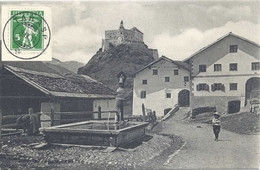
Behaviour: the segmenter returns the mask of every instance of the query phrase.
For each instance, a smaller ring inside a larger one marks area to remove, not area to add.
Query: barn
[[[2,110],[3,120],[3,124],[10,124],[14,120],[4,119],[8,117],[15,118],[20,115],[27,113],[28,108],[33,108],[36,113],[48,113],[52,110],[57,113],[69,113],[67,115],[63,114],[65,119],[76,119],[80,118],[87,119],[91,119],[95,117],[94,113],[100,105],[102,106],[102,110],[113,110],[114,106],[115,92],[101,83],[85,75],[69,74],[65,76],[53,73],[37,71],[11,66],[3,63],[0,67],[0,98],[1,96],[0,109]],[[58,117],[62,118],[60,114]]]

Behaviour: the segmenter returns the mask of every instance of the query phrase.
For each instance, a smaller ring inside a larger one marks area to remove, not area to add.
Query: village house
[[[194,54],[184,61],[186,63],[190,65],[191,71],[191,108],[206,107],[212,107],[216,106],[217,110],[221,112],[230,113],[238,112],[240,108],[245,106],[250,98],[259,98],[260,86],[260,78],[259,45],[247,39],[232,33],[229,33]]]
[[[142,104],[147,110],[155,111],[157,116],[162,116],[172,109],[177,104],[182,107],[186,107],[190,105],[190,72],[188,64],[184,63],[180,61],[174,61],[164,56],[162,56],[145,67],[138,71],[134,75],[133,98],[133,115],[142,115]]]
[[[85,75],[78,75],[74,74],[65,76],[58,75],[58,74],[35,71],[11,66],[4,64],[0,68],[0,74],[1,84],[0,89],[1,95],[1,109],[4,117],[8,115],[19,115],[28,113],[28,108],[33,108],[34,112],[43,113],[50,113],[52,109],[55,113],[70,113],[63,116],[64,119],[71,119],[71,121],[75,121],[74,119],[82,120],[98,118],[97,112],[100,105],[102,111],[110,111],[115,110],[115,92],[101,83]],[[60,114],[56,119],[62,119],[62,114]],[[107,117],[107,114],[102,116],[102,118]]]

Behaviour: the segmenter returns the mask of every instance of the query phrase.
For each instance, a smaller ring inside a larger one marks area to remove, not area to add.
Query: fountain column
[[[117,75],[118,81],[118,83],[119,87],[116,92],[117,92],[116,101],[117,118],[117,122],[123,121],[124,119],[124,106],[125,94],[126,92],[124,86],[126,79],[126,75],[122,72],[121,72]]]

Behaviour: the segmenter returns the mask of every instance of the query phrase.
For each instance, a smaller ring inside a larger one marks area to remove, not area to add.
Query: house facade
[[[174,61],[164,56],[151,63],[142,69],[135,73],[134,77],[133,98],[133,115],[142,115],[142,104],[145,108],[147,110],[155,111],[157,116],[162,116],[175,106],[177,103],[181,106],[189,106],[190,102],[190,77],[189,66],[185,63],[178,61]]]
[[[252,98],[259,98],[260,86],[260,48],[258,44],[232,33],[230,33],[197,52],[187,59],[183,61],[190,65],[191,73],[190,77],[192,82],[191,87],[191,106],[192,108],[216,106],[217,110],[221,112],[232,113],[237,112],[248,103],[248,100]]]

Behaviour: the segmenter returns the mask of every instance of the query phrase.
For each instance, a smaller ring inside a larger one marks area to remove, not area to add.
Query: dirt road
[[[166,121],[163,125],[163,133],[170,134],[174,134],[183,138],[186,142],[185,146],[174,156],[168,160],[168,164],[166,163],[163,168],[175,169],[186,168],[190,169],[197,168],[259,168],[260,157],[259,148],[260,135],[241,135],[234,133],[221,129],[219,140],[218,142],[215,142],[213,132],[211,126],[206,124],[192,123],[187,122],[180,120],[184,117],[184,113],[189,109],[187,108],[181,108],[173,117]]]

